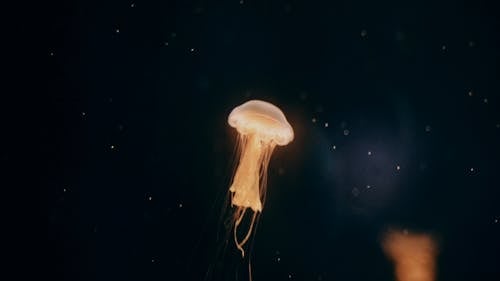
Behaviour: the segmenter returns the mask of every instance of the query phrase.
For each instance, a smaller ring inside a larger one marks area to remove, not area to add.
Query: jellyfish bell
[[[292,141],[294,137],[293,130],[282,111],[274,105],[265,101],[255,100],[251,100],[233,109],[228,118],[229,125],[235,128],[239,134],[240,152],[240,156],[239,163],[229,190],[231,193],[231,204],[237,208],[235,215],[234,238],[237,247],[244,257],[244,252],[243,247],[250,237],[257,213],[262,212],[263,202],[263,197],[265,196],[267,179],[267,170],[270,158],[273,151],[276,146],[282,146],[286,145]],[[247,233],[240,242],[237,236],[237,229],[241,222],[248,208],[251,208],[253,212],[252,220]]]
[[[277,107],[271,103],[259,100],[251,100],[233,109],[228,118],[229,125],[237,129],[238,132],[242,135],[247,135],[256,134],[260,140],[267,143],[272,142],[278,145],[285,146],[293,140],[294,136],[293,130],[282,111]]]

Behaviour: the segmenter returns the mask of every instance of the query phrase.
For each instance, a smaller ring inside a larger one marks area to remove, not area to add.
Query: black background
[[[22,160],[6,151],[4,159],[22,165],[27,162],[35,168],[42,197],[42,234],[33,239],[28,233],[25,239],[39,251],[30,261],[51,280],[247,280],[248,260],[240,258],[230,238],[225,246],[223,221],[229,214],[222,212],[235,163],[236,132],[226,124],[230,109],[250,99],[262,99],[280,106],[295,130],[295,140],[287,146],[277,148],[271,160],[266,204],[258,225],[251,256],[253,280],[393,280],[392,267],[380,248],[380,236],[389,226],[432,234],[439,241],[438,280],[498,280],[500,276],[500,178],[500,107],[499,92],[500,38],[497,7],[480,1],[319,1],[231,1],[71,1],[43,3],[37,12],[41,22],[32,24],[41,40],[28,45],[41,63],[35,88],[47,86],[47,91],[31,100],[19,98],[38,113],[25,127],[11,126],[19,131],[30,130],[30,138],[19,142],[36,152]]]

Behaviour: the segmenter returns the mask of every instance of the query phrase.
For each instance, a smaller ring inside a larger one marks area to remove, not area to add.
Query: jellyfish
[[[245,253],[243,247],[250,237],[255,223],[257,214],[262,212],[264,198],[266,191],[268,165],[273,151],[276,146],[282,146],[286,145],[292,141],[294,137],[293,129],[287,121],[283,113],[279,108],[272,104],[264,101],[256,100],[251,100],[233,109],[228,118],[228,124],[236,129],[239,135],[239,162],[229,190],[231,194],[231,205],[237,208],[234,214],[234,239],[236,246],[241,253],[243,258]],[[237,233],[238,227],[241,223],[246,211],[250,208],[253,213],[249,228],[244,238],[240,240]]]
[[[394,264],[395,268],[395,273],[397,281],[435,281],[436,262],[437,248],[436,243],[432,237],[426,234],[419,234],[395,231],[391,231],[387,233],[382,244],[384,251]]]

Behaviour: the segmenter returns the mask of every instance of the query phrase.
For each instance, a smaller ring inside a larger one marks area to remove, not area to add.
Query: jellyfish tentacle
[[[257,212],[254,212],[253,217],[252,215],[252,220],[250,224],[249,231],[248,229],[247,233],[245,237],[240,243],[241,246],[245,245],[249,238],[250,238],[253,228],[257,214]]]
[[[234,239],[236,245],[238,250],[241,252],[243,258],[245,254],[245,249],[244,251],[243,247],[248,241],[252,233],[253,227],[255,223],[257,212],[253,212],[252,220],[245,236],[241,242],[238,241],[237,230],[243,219],[247,208],[240,208],[237,212],[235,224],[233,233]]]
[[[234,240],[238,250],[240,250],[243,258],[244,256],[244,249],[243,249],[238,241],[237,235],[237,231],[238,227],[241,222],[247,208],[238,208],[238,210],[236,216],[237,218],[235,222],[234,229],[234,233],[233,231],[234,236]]]

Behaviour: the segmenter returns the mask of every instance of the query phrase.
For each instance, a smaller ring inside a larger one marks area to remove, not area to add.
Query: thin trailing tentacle
[[[254,212],[250,226],[248,231],[245,237],[240,244],[242,247],[247,242],[251,235],[255,221],[257,214],[258,213]]]
[[[242,209],[239,213],[238,211],[237,217],[238,217],[235,223],[234,230],[234,240],[238,250],[241,252],[243,258],[245,254],[245,249],[244,251],[243,247],[247,242],[251,236],[254,224],[257,216],[257,212],[254,212],[250,226],[244,238],[241,242],[238,242],[237,231],[238,227],[241,223],[245,214],[247,208]]]
[[[237,234],[237,230],[243,218],[247,208],[238,208],[237,212],[235,216],[237,218],[235,222],[233,235],[234,237],[234,241],[239,251],[240,250],[242,254],[243,257],[244,255],[244,249],[243,249],[238,241]]]

